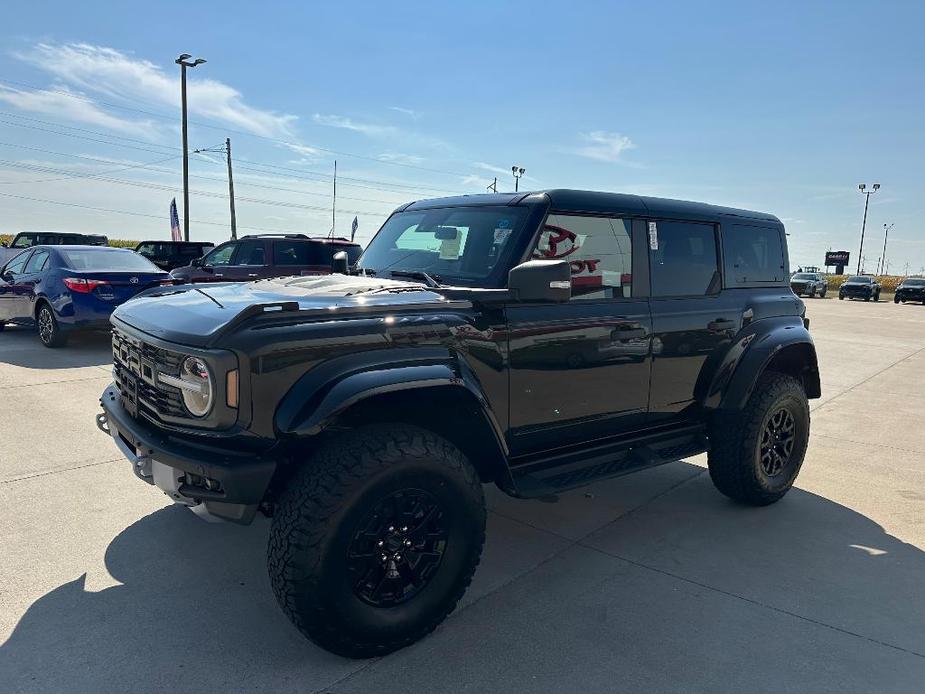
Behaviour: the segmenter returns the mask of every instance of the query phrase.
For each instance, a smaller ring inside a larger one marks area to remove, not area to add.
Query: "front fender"
[[[758,378],[774,360],[789,350],[799,349],[804,362],[799,370],[801,375],[808,375],[811,380],[807,384],[807,395],[812,398],[819,397],[818,366],[814,344],[808,330],[804,325],[801,318],[796,316],[785,316],[756,321],[740,332],[717,369],[704,400],[704,406],[710,409],[739,409],[744,406],[750,396]]]
[[[503,441],[500,427],[492,412],[475,376],[464,361],[457,359],[449,350],[427,349],[414,358],[406,352],[392,362],[373,357],[367,364],[357,364],[356,355],[316,366],[296,382],[279,405],[274,420],[274,426],[279,435],[297,437],[313,436],[321,432],[343,412],[368,398],[405,390],[418,390],[439,387],[457,388],[474,397],[498,439]]]

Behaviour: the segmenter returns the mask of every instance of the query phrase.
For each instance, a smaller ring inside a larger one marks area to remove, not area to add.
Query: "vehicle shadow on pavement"
[[[0,363],[30,369],[58,369],[105,365],[112,362],[111,337],[107,331],[88,331],[71,334],[66,347],[50,349],[43,346],[34,328],[17,326],[6,326],[0,334]]]
[[[315,691],[337,683],[338,692],[373,684],[381,691],[455,691],[467,684],[479,691],[518,691],[517,681],[531,683],[531,689],[605,691],[617,681],[648,683],[641,689],[712,690],[707,674],[712,661],[743,659],[749,677],[782,690],[807,684],[780,664],[829,656],[837,661],[839,650],[824,642],[834,626],[835,636],[917,661],[913,654],[874,643],[880,641],[910,649],[924,642],[921,576],[925,575],[925,553],[889,535],[867,517],[826,499],[798,489],[771,509],[743,509],[704,489],[704,474],[661,498],[676,508],[671,520],[652,528],[642,510],[610,524],[514,581],[458,611],[431,638],[391,656],[366,663],[339,658],[314,647],[289,624],[276,605],[265,571],[266,519],[247,527],[205,524],[181,507],[166,507],[135,522],[112,540],[105,554],[106,569],[121,585],[88,593],[82,575],[33,602],[0,650],[0,678],[5,692],[92,691]],[[489,544],[515,548],[511,525],[491,521]],[[775,635],[773,646],[762,632],[767,624],[796,614],[807,616]],[[734,608],[690,607],[714,581],[719,587],[708,599],[730,601]],[[597,664],[582,676],[571,659],[578,651]],[[542,683],[536,676],[560,667],[573,678]],[[773,587],[756,597],[747,594],[756,581]],[[485,560],[502,564],[510,558],[489,550]],[[827,662],[819,667],[851,669],[852,663]],[[692,572],[686,583],[670,576]],[[647,575],[646,565],[666,564]],[[699,562],[691,552],[706,554]],[[792,672],[806,674],[802,664]]]

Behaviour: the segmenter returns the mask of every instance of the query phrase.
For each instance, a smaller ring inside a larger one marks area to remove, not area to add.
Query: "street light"
[[[878,191],[880,187],[880,183],[874,183],[870,191],[866,191],[867,185],[861,182],[858,187],[860,192],[865,195],[865,204],[861,236],[860,247],[858,255],[858,267],[857,274],[861,275],[864,237],[865,232],[867,215],[870,195]]]
[[[515,192],[519,192],[519,179],[525,174],[525,169],[516,165],[512,167],[512,174],[515,180]]]
[[[186,70],[207,62],[203,58],[197,58],[192,62],[187,62],[192,56],[183,52],[174,62],[179,65],[181,70],[181,95],[182,129],[183,167],[184,226],[184,240],[189,242],[189,195],[188,172],[188,144],[187,121],[187,93]]]
[[[886,260],[886,250],[887,244],[888,234],[894,225],[892,223],[888,225],[884,222],[884,242],[879,271],[879,274],[885,274]]]

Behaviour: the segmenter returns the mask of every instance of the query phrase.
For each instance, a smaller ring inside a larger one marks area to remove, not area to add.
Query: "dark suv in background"
[[[798,296],[805,294],[811,298],[817,295],[822,298],[826,298],[827,284],[825,277],[821,273],[813,272],[798,272],[791,277],[790,282],[791,290]]]
[[[200,258],[215,247],[213,242],[147,241],[143,241],[136,246],[135,251],[149,260],[160,268],[167,271],[187,265]]]
[[[905,278],[896,290],[894,298],[894,303],[910,301],[919,301],[925,304],[925,278],[919,277],[913,277],[909,278]]]
[[[842,300],[846,298],[853,299],[862,299],[865,301],[879,301],[881,289],[881,287],[874,277],[866,275],[861,275],[857,276],[851,276],[839,289],[839,299]]]
[[[216,247],[204,257],[171,271],[171,277],[185,283],[239,281],[243,282],[282,276],[322,274],[330,273],[333,255],[339,251],[347,252],[349,266],[355,264],[362,251],[360,245],[343,238],[311,238],[303,234],[285,235],[254,235],[227,242]]]

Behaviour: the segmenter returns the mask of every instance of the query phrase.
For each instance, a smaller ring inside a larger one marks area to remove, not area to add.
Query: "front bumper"
[[[272,456],[195,441],[166,433],[145,422],[132,418],[122,405],[121,395],[113,383],[102,394],[100,401],[103,411],[96,418],[98,428],[111,436],[119,449],[131,463],[135,475],[149,484],[157,486],[176,502],[190,507],[199,515],[210,520],[220,519],[246,524],[250,522],[265,494],[278,463]]]

